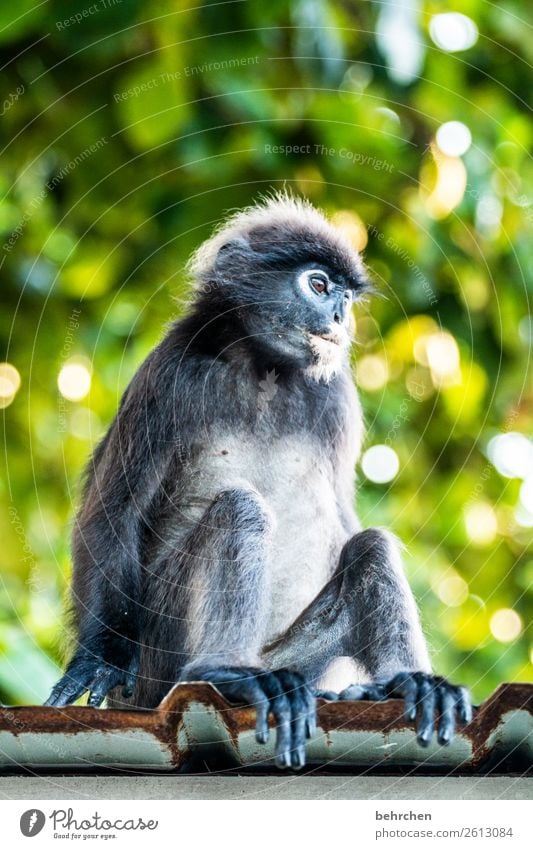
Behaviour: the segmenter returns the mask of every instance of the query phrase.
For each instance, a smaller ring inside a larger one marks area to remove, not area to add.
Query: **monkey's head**
[[[252,351],[265,361],[282,369],[303,369],[316,380],[328,380],[342,368],[350,345],[352,325],[351,309],[353,301],[368,288],[362,261],[348,239],[317,210],[307,202],[284,195],[277,195],[230,218],[196,253],[190,263],[190,269],[199,286],[198,305],[211,317],[214,311],[224,315]]]

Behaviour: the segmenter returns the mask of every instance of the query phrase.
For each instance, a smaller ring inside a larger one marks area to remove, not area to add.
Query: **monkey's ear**
[[[229,240],[221,245],[216,255],[214,266],[216,271],[226,271],[230,269],[234,263],[239,264],[249,258],[251,251],[251,247],[248,241],[244,237],[240,236]]]

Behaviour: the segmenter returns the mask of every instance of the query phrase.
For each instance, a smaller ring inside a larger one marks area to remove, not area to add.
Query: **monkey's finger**
[[[133,670],[128,672],[122,691],[122,696],[125,698],[129,698],[132,696],[135,686],[137,678],[137,670],[133,671]]]
[[[236,679],[239,683],[236,688],[241,690],[241,702],[245,698],[246,702],[254,707],[256,712],[255,729],[255,738],[258,743],[266,743],[270,735],[270,729],[268,725],[268,717],[270,710],[270,703],[261,686],[262,677],[262,670],[251,667],[243,667],[243,670],[235,670]],[[245,685],[244,690],[242,688],[243,681]]]
[[[236,690],[241,692],[241,700],[244,698],[247,703],[255,707],[256,711],[256,739],[260,744],[264,744],[268,741],[270,732],[268,718],[270,710],[270,703],[261,686],[256,677],[257,672],[253,670],[249,670],[251,677],[245,679],[245,687],[243,691],[242,684],[236,684]]]
[[[408,721],[413,721],[416,719],[418,687],[414,677],[408,673],[401,673],[394,678],[386,688],[389,696],[400,695],[404,700],[404,715]]]
[[[276,721],[277,732],[276,737],[276,762],[279,767],[283,768],[287,768],[291,766],[291,707],[288,697],[284,694],[274,698],[271,702],[271,710]]]
[[[321,698],[330,701],[334,701],[339,700],[339,694],[333,691],[318,689],[314,689],[314,696],[317,698]]]
[[[414,722],[416,718],[416,702],[418,693],[418,689],[414,680],[410,677],[403,685],[402,690],[403,688],[404,711],[405,715],[410,722]]]
[[[279,673],[263,672],[258,677],[260,684],[270,703],[269,708],[275,719],[276,725],[276,765],[281,768],[291,767],[291,706],[288,696],[284,693],[282,684],[279,679]]]
[[[96,708],[99,708],[104,700],[106,693],[99,690],[94,690],[96,691],[91,691],[87,703],[88,706]]]
[[[380,701],[388,699],[388,694],[384,685],[378,684],[369,684],[363,686],[364,693],[362,697],[363,699],[373,701]]]
[[[379,701],[384,700],[388,698],[388,694],[384,685],[375,683],[370,684],[353,684],[344,689],[339,695],[339,700],[351,700],[358,701],[362,700]]]
[[[460,721],[465,724],[470,722],[472,720],[473,712],[470,695],[468,691],[465,687],[457,687],[456,706]]]
[[[365,699],[366,688],[362,685],[355,684],[351,684],[340,692],[337,699],[344,701],[345,700],[352,700],[357,701]]]
[[[63,707],[75,701],[85,693],[88,687],[84,682],[67,678],[63,678],[53,689],[49,697],[44,703],[45,706]]]
[[[304,698],[306,706],[306,737],[309,739],[315,734],[317,725],[317,712],[316,699],[312,691],[306,686],[303,687]]]
[[[445,746],[449,744],[453,738],[455,730],[455,720],[456,696],[449,686],[443,685],[438,688],[437,696],[440,712],[440,716],[437,737],[439,744]]]
[[[420,714],[417,726],[417,739],[420,745],[424,747],[428,746],[431,740],[434,728],[436,701],[436,693],[433,685],[428,679],[424,679],[419,683],[418,698],[418,702],[420,706]]]
[[[298,688],[290,692],[289,699],[291,706],[291,740],[290,744],[291,752],[291,766],[297,770],[305,765],[306,755],[305,748],[307,724],[307,708],[303,695]]]
[[[99,708],[109,691],[117,684],[117,670],[104,668],[99,671],[94,678],[90,689],[90,693],[88,701],[88,706]]]
[[[247,704],[256,708],[256,741],[262,744],[266,743],[269,737],[268,715],[270,708],[270,703],[259,682],[262,678],[261,671],[250,668],[242,669],[223,668],[206,672],[206,679],[213,683],[221,693],[228,701]]]
[[[268,719],[270,704],[258,686],[258,694],[255,701],[256,713],[256,738],[257,742],[264,744],[269,740],[269,730]]]
[[[279,677],[291,704],[291,766],[297,770],[305,765],[306,757],[305,747],[308,718],[308,707],[305,692],[305,685],[302,677],[288,671],[283,671]]]
[[[293,705],[292,734],[292,752],[291,763],[293,768],[298,769],[302,768],[305,764],[306,760],[306,754],[305,745],[307,737],[307,715],[303,700],[296,699]]]

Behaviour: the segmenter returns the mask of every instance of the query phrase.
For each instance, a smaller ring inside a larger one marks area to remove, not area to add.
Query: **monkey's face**
[[[208,283],[210,292],[202,307],[225,317],[225,323],[234,322],[233,335],[245,341],[262,365],[303,370],[313,378],[327,380],[340,370],[347,357],[352,328],[351,311],[352,301],[367,289],[367,279],[361,258],[350,243],[318,211],[309,206],[281,196],[253,210],[239,214],[197,253],[192,267],[197,279]]]
[[[341,274],[321,263],[311,261],[303,263],[292,269],[263,270],[262,298],[255,304],[248,304],[245,313],[245,326],[253,338],[253,344],[267,354],[272,361],[282,365],[305,370],[312,378],[328,380],[342,368],[347,356],[353,328],[352,304],[358,290]]]

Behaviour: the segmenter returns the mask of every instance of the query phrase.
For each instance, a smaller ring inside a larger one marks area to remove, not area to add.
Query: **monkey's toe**
[[[415,723],[418,743],[425,748],[430,744],[437,723],[437,739],[440,745],[449,745],[454,736],[457,722],[468,723],[472,717],[472,708],[469,694],[465,687],[450,684],[442,677],[422,672],[400,672],[389,681],[384,683],[373,683],[349,686],[336,697],[340,700],[361,700],[380,701],[392,698],[404,698],[404,713],[407,720]]]
[[[465,687],[450,684],[445,678],[422,672],[400,672],[384,686],[389,697],[402,697],[404,701],[404,712],[407,719],[415,722],[418,743],[425,748],[430,744],[437,724],[437,739],[440,745],[449,745],[454,737],[457,719],[462,723],[468,723],[472,717],[472,708],[469,694]]]
[[[190,677],[195,680],[205,680],[214,684],[229,701],[246,704],[256,708],[256,740],[263,745],[269,738],[269,715],[273,715],[276,725],[276,737],[275,758],[278,767],[299,769],[305,765],[306,759],[305,745],[316,729],[316,700],[301,674],[284,668],[273,672],[254,668],[222,667],[211,670],[195,670]]]
[[[336,701],[340,699],[340,694],[334,691],[328,690],[318,689],[314,689],[313,691],[316,698],[320,698],[324,699],[328,701]]]
[[[118,667],[113,665],[94,655],[87,655],[79,653],[72,659],[65,674],[54,687],[44,706],[63,707],[74,702],[86,692],[89,691],[88,706],[99,707],[112,689],[120,684],[124,684],[124,690],[133,692],[137,671],[137,659],[130,660],[129,667],[125,671]]]

